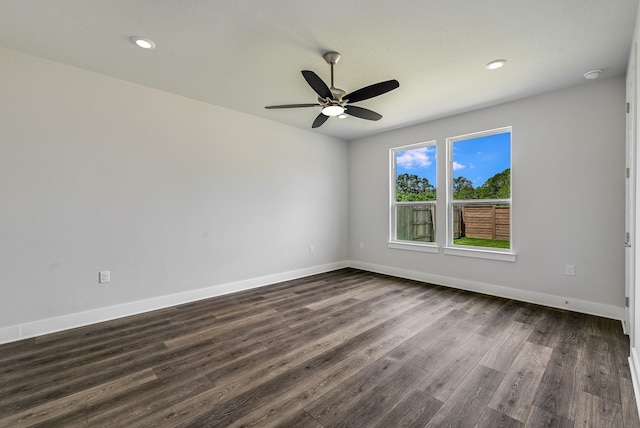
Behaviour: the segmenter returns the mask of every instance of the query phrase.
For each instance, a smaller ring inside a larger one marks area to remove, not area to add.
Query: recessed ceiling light
[[[584,78],[588,80],[593,80],[598,78],[602,71],[603,70],[593,70],[584,74]]]
[[[498,59],[493,61],[492,61],[485,65],[486,70],[494,70],[502,67],[508,62],[504,59]]]
[[[139,47],[146,49],[153,49],[156,47],[155,43],[151,40],[150,39],[137,36],[134,36],[130,38],[130,40]]]

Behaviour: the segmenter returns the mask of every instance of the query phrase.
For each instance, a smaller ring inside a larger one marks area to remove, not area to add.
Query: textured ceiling
[[[582,74],[593,69],[603,69],[602,78],[625,74],[636,15],[638,0],[403,0],[392,2],[377,0],[327,0],[320,2],[293,0],[1,0],[0,5],[0,42],[1,46],[309,130],[318,110],[310,109],[264,110],[265,105],[315,102],[317,97],[301,76],[300,69],[313,70],[329,84],[329,69],[321,54],[334,49],[343,55],[335,70],[335,85],[349,92],[379,81],[398,79],[401,87],[384,95],[357,104],[384,115],[377,123],[352,117],[343,120],[332,118],[314,131],[341,138],[351,139],[569,86],[587,83]],[[135,34],[154,40],[157,48],[149,51],[136,48],[128,39]],[[484,70],[485,63],[498,58],[508,59],[506,67],[495,71]]]

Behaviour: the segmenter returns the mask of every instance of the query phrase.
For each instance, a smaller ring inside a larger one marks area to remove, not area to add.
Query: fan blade
[[[316,103],[317,104],[297,104],[279,105],[267,106],[264,108],[269,109],[283,109],[292,108],[313,107],[321,107],[321,105]]]
[[[334,99],[333,95],[330,90],[328,86],[312,71],[308,70],[303,70],[302,73],[304,77],[307,82],[318,95],[323,99],[329,98],[330,99]]]
[[[346,114],[363,119],[369,120],[376,121],[382,118],[382,115],[370,110],[356,106],[351,105],[347,105],[345,110],[345,114]]]
[[[329,117],[330,116],[327,116],[322,113],[320,113],[316,118],[313,123],[312,126],[312,128],[316,128],[321,126]]]
[[[360,89],[353,92],[342,97],[350,103],[358,102],[364,100],[378,96],[395,89],[399,87],[399,82],[396,80],[390,80],[388,81],[380,82]]]

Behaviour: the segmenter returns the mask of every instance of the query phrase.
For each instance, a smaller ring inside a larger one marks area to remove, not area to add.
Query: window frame
[[[515,262],[516,258],[513,231],[513,195],[512,176],[510,177],[511,185],[510,197],[508,199],[464,200],[453,200],[453,147],[456,142],[510,132],[510,147],[512,147],[513,137],[513,131],[512,126],[506,126],[489,130],[470,133],[462,135],[446,138],[446,207],[447,211],[445,228],[446,232],[445,246],[443,248],[443,253],[449,255],[497,260]],[[509,223],[510,249],[500,249],[484,247],[454,245],[453,240],[453,227],[454,223],[453,212],[454,205],[469,204],[467,205],[480,204],[486,204],[489,203],[505,203],[509,205]],[[512,166],[512,150],[510,150],[510,157],[509,161],[510,169]]]
[[[390,162],[389,169],[389,231],[388,248],[431,253],[439,253],[440,247],[438,244],[437,231],[437,214],[434,223],[434,242],[406,241],[397,239],[397,207],[400,205],[434,205],[434,212],[437,212],[437,206],[438,193],[437,188],[438,162],[437,157],[438,151],[437,140],[426,141],[397,147],[393,147],[389,149],[389,158]],[[436,151],[436,159],[435,163],[436,173],[436,201],[431,201],[400,202],[396,201],[397,177],[397,152],[422,148],[423,147],[433,147]]]

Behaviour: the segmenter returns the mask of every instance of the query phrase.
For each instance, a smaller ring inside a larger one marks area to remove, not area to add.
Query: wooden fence
[[[455,205],[453,211],[453,239],[464,237],[499,240],[510,240],[510,207],[501,205]],[[396,235],[397,240],[410,241],[435,242],[435,205],[398,205],[396,215],[397,226]]]
[[[454,238],[465,236],[467,237],[500,240],[510,240],[510,206],[488,205],[462,205],[458,211],[457,217],[454,209]],[[456,229],[455,221],[458,217],[461,226]],[[460,236],[455,236],[456,231]]]
[[[411,205],[403,206],[399,205],[397,208],[397,227],[396,234],[398,240],[411,241],[434,242],[435,238],[434,222],[435,216],[435,205]]]

